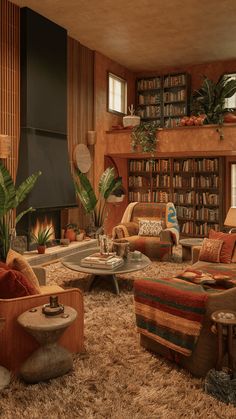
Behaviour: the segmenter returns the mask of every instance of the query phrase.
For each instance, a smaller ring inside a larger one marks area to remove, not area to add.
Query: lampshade
[[[230,208],[227,214],[226,218],[224,222],[224,225],[234,227],[236,227],[236,207],[230,207]]]

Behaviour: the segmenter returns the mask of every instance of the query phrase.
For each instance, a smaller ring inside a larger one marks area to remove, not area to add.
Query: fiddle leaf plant
[[[158,122],[153,123],[147,122],[149,123],[141,123],[140,125],[133,127],[131,135],[131,146],[133,151],[137,151],[138,146],[140,145],[143,152],[149,152],[153,154],[156,150],[157,140],[157,130],[159,126]]]
[[[5,261],[10,247],[11,235],[11,231],[12,227],[16,228],[15,227],[20,220],[26,213],[34,211],[35,210],[31,207],[19,213],[14,221],[14,211],[18,206],[23,201],[33,188],[38,178],[41,174],[40,171],[30,176],[17,187],[15,186],[12,178],[9,172],[0,161],[0,259]]]

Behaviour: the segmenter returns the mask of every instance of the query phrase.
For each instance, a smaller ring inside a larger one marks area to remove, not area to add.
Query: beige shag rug
[[[17,379],[12,380],[9,388],[2,391],[0,395],[0,418],[7,419],[19,418],[36,419],[65,419],[79,418],[88,419],[133,419],[220,418],[236,418],[236,410],[233,406],[224,404],[204,393],[204,380],[197,379],[165,360],[151,354],[140,347],[138,336],[135,329],[135,320],[133,308],[132,287],[132,278],[146,276],[166,276],[182,270],[186,265],[180,264],[180,259],[177,253],[172,263],[154,263],[144,271],[125,276],[119,279],[121,291],[120,296],[114,295],[109,289],[105,290],[106,282],[99,284],[88,295],[86,291],[84,295],[85,307],[85,323],[86,353],[74,356],[74,369],[68,374],[48,382],[32,385],[28,385]],[[79,274],[68,270],[59,263],[47,267],[49,281],[67,286],[79,286],[86,289],[86,278]]]

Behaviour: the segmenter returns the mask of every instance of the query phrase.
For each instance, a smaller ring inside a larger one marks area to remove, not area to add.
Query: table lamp
[[[236,207],[230,207],[230,209],[228,211],[226,218],[224,222],[224,225],[232,227],[229,232],[230,233],[232,233],[233,230],[236,230]]]

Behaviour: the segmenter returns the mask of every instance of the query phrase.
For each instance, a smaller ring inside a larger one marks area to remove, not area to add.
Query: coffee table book
[[[95,257],[92,255],[89,256],[82,259],[81,260],[80,264],[85,267],[96,268],[111,270],[122,265],[123,265],[124,261],[121,257],[117,256],[114,256],[114,255],[107,259],[100,258],[99,256]]]

